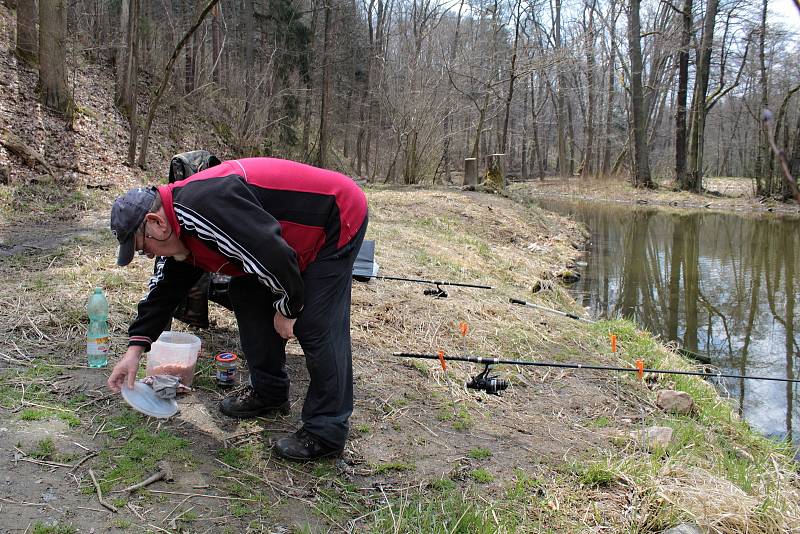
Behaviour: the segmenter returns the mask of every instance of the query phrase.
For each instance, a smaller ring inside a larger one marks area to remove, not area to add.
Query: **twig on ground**
[[[96,478],[92,469],[89,469],[89,474],[95,487],[98,498],[101,505],[115,513],[119,510],[114,506],[104,500],[101,488]]]
[[[195,508],[195,506],[191,506],[179,514],[170,521],[170,527],[174,529],[173,530],[177,529],[177,521],[184,515]]]
[[[158,463],[158,471],[154,473],[147,478],[138,483],[132,485],[124,489],[115,491],[114,493],[118,493],[131,492],[144,487],[157,481],[162,480],[171,481],[173,478],[173,473],[168,463],[164,461]]]
[[[100,397],[94,398],[80,405],[75,410],[79,410],[87,406],[110,398],[118,394],[114,393],[111,393]]]
[[[186,497],[177,505],[162,519],[161,524],[163,525],[176,510],[190,499],[193,497],[191,495]]]
[[[23,365],[26,366],[30,366],[32,361],[25,359],[27,360],[22,360],[8,355],[4,353],[0,352],[0,359],[1,359],[10,363]]]
[[[45,465],[53,467],[72,467],[72,464],[67,464],[59,462],[49,461],[32,458],[29,457],[30,455],[24,451],[15,446],[14,448],[20,456],[19,458],[15,458],[15,460],[23,461],[27,462],[41,465]]]
[[[19,501],[19,502],[4,498],[0,496],[0,501],[19,506],[23,506],[46,507],[52,510],[61,514],[65,514],[63,510],[56,508],[51,505],[47,503],[32,503],[24,501]]]
[[[97,455],[99,453],[96,451],[92,451],[79,460],[78,462],[74,464],[70,470],[70,473],[74,471],[84,463],[91,458]]]
[[[258,502],[258,499],[245,498],[237,497],[219,496],[215,495],[194,493],[178,492],[159,490],[147,490],[151,493],[162,494],[181,495],[195,497],[199,497],[215,499],[226,500],[235,500],[253,502]]]
[[[67,413],[74,413],[73,410],[52,406],[48,406],[35,403],[23,400],[22,399],[21,404],[50,410],[59,411]]]
[[[129,501],[126,505],[127,508],[142,521],[145,521],[145,519],[140,513],[137,508],[133,506]]]

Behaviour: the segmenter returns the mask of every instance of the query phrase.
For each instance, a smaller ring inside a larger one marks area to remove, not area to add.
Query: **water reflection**
[[[794,309],[800,287],[794,281],[800,260],[800,221],[793,218],[751,218],[734,215],[699,212],[675,214],[655,210],[577,202],[555,202],[549,199],[544,207],[566,214],[585,223],[592,234],[584,277],[574,287],[580,301],[598,317],[632,317],[642,326],[665,338],[678,341],[684,348],[704,356],[725,372],[795,378],[800,352],[795,334],[797,317]],[[741,413],[753,427],[765,434],[800,440],[793,430],[798,420],[797,384],[747,380],[729,381],[720,384],[731,396],[738,399]]]

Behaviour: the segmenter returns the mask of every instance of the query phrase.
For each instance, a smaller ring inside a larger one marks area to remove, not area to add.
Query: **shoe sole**
[[[274,449],[277,455],[281,458],[292,461],[299,462],[309,462],[317,460],[322,459],[341,456],[343,449],[341,450],[334,451],[321,455],[311,458],[301,457],[297,457],[281,453],[278,449]]]
[[[220,412],[229,417],[240,419],[247,419],[261,416],[278,415],[288,415],[290,412],[289,406],[285,406],[249,412],[232,412],[226,411],[222,404],[219,405]]]

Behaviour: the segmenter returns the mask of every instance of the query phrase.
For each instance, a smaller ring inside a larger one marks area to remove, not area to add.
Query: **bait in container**
[[[226,352],[218,354],[215,358],[216,374],[216,379],[218,387],[230,387],[235,385],[236,381],[236,373],[238,356],[234,353]]]

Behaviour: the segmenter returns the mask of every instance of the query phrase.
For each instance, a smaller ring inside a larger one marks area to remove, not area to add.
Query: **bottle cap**
[[[239,357],[234,353],[224,352],[216,355],[215,360],[220,362],[227,363],[234,361]]]

